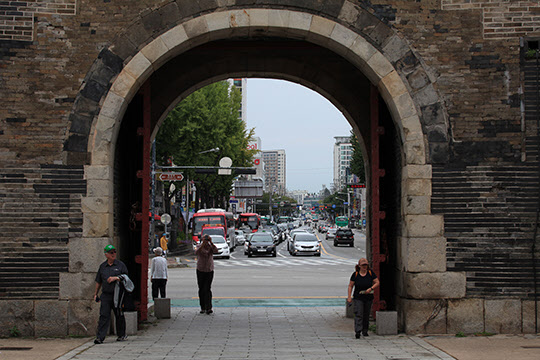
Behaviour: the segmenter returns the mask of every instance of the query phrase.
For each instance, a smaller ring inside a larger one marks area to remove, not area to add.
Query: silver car
[[[292,243],[294,235],[298,233],[304,233],[308,234],[308,232],[304,229],[297,229],[290,231],[290,232],[287,237],[287,252],[288,250],[290,254],[292,250]]]
[[[293,238],[291,246],[291,250],[289,251],[292,256],[299,255],[308,255],[321,256],[321,250],[320,243],[318,239],[315,235],[307,233],[296,233]]]
[[[235,232],[236,240],[237,244],[242,245],[245,243],[245,235],[243,231],[241,230],[235,230]]]
[[[326,240],[335,238],[335,236],[337,229],[335,228],[328,228],[327,232],[326,233]]]

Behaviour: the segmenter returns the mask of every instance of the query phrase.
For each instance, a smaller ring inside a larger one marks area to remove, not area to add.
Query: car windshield
[[[211,239],[212,237],[212,241],[215,245],[216,244],[226,243],[226,241],[224,237],[220,236],[212,236]]]
[[[337,232],[341,235],[353,235],[352,230],[340,230]]]
[[[250,240],[251,243],[256,243],[269,242],[273,242],[273,239],[271,235],[267,234],[263,234],[259,235],[253,235]]]
[[[318,242],[318,239],[314,236],[310,234],[299,234],[295,236],[295,241],[308,242]]]

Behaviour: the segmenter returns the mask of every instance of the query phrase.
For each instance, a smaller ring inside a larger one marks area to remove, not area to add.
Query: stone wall
[[[34,40],[34,20],[37,15],[42,14],[65,15],[75,15],[76,11],[76,4],[77,0],[27,0],[23,1],[0,1],[0,40],[11,40],[30,41]]]
[[[372,65],[397,71],[380,83],[388,89],[414,95],[410,114],[420,114],[403,120],[404,160],[427,166],[403,168],[402,233],[397,242],[399,283],[395,286],[403,328],[409,332],[447,332],[462,331],[529,332],[531,328],[532,294],[532,262],[530,253],[536,200],[538,140],[534,118],[523,115],[520,106],[526,92],[520,37],[540,37],[537,1],[398,0],[394,1],[214,0],[135,0],[113,1],[84,0],[0,2],[0,220],[0,271],[6,275],[23,267],[30,269],[23,285],[33,290],[31,295],[0,281],[0,326],[6,330],[16,321],[25,335],[92,333],[97,305],[88,300],[91,296],[93,276],[104,244],[112,240],[112,203],[108,186],[112,183],[111,159],[100,158],[103,148],[89,155],[88,148],[103,137],[114,144],[114,119],[95,128],[97,115],[104,107],[104,100],[120,73],[146,45],[183,21],[193,20],[182,36],[197,38],[204,23],[195,20],[210,13],[233,10],[237,27],[250,20],[241,12],[245,8],[289,10],[301,14],[290,33],[297,37],[312,31],[312,41],[323,36],[349,45],[332,49],[344,57],[352,54],[350,48],[370,55],[370,63],[355,63],[376,78]],[[130,71],[137,72],[147,63],[156,68],[163,64],[152,60],[156,47],[130,64]],[[275,14],[259,31],[290,21]],[[135,92],[134,83],[115,83],[114,91]],[[368,40],[355,47],[350,29]],[[394,114],[408,106],[397,101],[389,107]],[[429,154],[423,159],[416,156],[425,144]],[[10,254],[14,251],[24,255],[22,263]],[[505,310],[509,319],[503,322],[496,318]],[[46,329],[51,316],[61,321]],[[97,160],[102,166],[83,167]],[[313,16],[317,23],[302,23]],[[45,268],[49,276],[37,276]],[[408,125],[420,121],[417,128]],[[213,28],[223,23],[210,23]]]
[[[503,0],[486,0],[482,1],[456,0],[442,0],[441,4],[443,10],[481,10],[482,18],[484,39],[508,39],[526,35],[540,31],[540,5],[537,1]]]

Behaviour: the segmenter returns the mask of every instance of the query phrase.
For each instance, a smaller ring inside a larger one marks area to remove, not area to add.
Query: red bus
[[[255,213],[242,213],[241,215],[240,213],[237,223],[237,228],[239,229],[243,227],[248,226],[251,228],[252,232],[257,232],[259,228],[261,220],[261,218],[259,214]]]
[[[236,246],[236,239],[234,231],[235,230],[235,226],[233,214],[221,209],[202,209],[193,215],[192,222],[192,235],[193,245],[195,246],[199,244],[202,229],[204,225],[213,225],[218,226],[220,225],[226,228],[226,239],[230,247],[233,248]]]

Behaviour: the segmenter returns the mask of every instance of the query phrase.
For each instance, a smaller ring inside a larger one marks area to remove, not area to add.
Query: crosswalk
[[[319,258],[291,258],[280,258],[266,257],[246,259],[245,258],[239,259],[217,259],[213,262],[215,267],[287,267],[303,266],[301,267],[310,266],[333,265],[355,265],[358,260],[330,257],[323,257]]]

